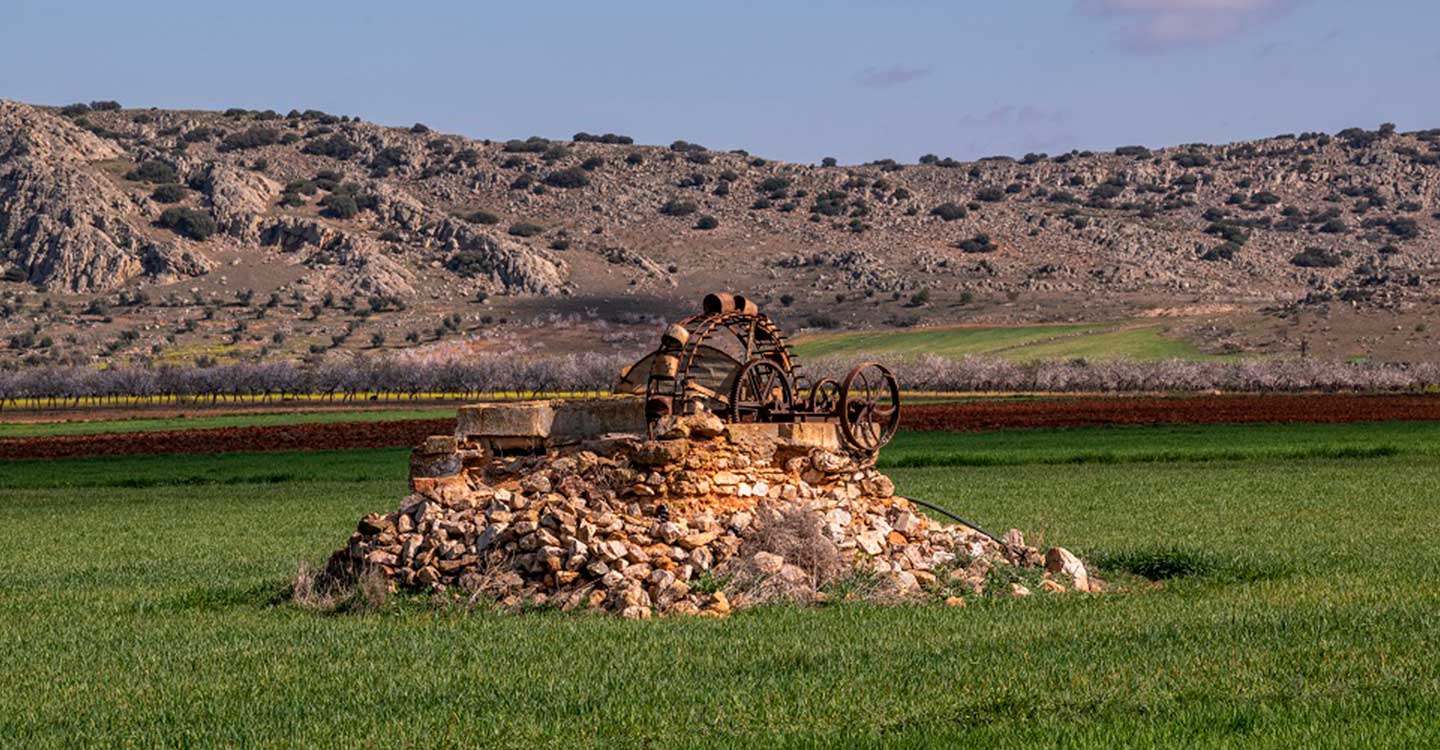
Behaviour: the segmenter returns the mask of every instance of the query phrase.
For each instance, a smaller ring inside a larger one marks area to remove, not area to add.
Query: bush
[[[544,184],[554,187],[566,189],[582,188],[590,185],[590,180],[585,170],[580,168],[568,168],[548,173],[543,180]]]
[[[695,228],[701,230],[711,230],[717,228],[719,225],[719,220],[712,216],[706,215],[699,218],[695,224]]]
[[[966,218],[969,210],[952,202],[947,202],[933,208],[930,212],[930,215],[937,216],[947,222]]]
[[[705,147],[699,144],[691,143],[682,140],[676,140],[669,146],[672,151],[687,153],[695,153],[707,151]]]
[[[1320,247],[1310,247],[1290,258],[1290,263],[1298,267],[1315,268],[1334,268],[1341,265],[1341,257],[1337,254]]]
[[[188,191],[179,184],[170,183],[160,185],[151,193],[151,198],[157,202],[164,204],[176,203],[184,199]]]
[[[347,192],[334,192],[321,200],[320,205],[325,208],[325,213],[333,218],[346,219],[354,217],[359,211],[359,206],[355,196]]]
[[[672,199],[663,204],[659,210],[661,214],[669,216],[686,216],[695,213],[698,209],[694,202]]]
[[[1232,242],[1226,242],[1208,250],[1200,256],[1200,260],[1210,262],[1233,259],[1241,250],[1240,246]]]
[[[598,143],[614,145],[629,145],[634,143],[633,138],[627,136],[608,133],[601,135],[595,135],[582,131],[575,134],[572,140],[576,142],[583,142]]]
[[[1386,228],[1395,236],[1402,239],[1412,239],[1419,236],[1419,228],[1417,222],[1411,218],[1397,218],[1386,221]]]
[[[358,147],[342,135],[336,134],[325,138],[309,142],[301,149],[303,153],[312,155],[323,156],[340,160],[348,160],[357,152]]]
[[[500,217],[495,213],[485,210],[476,210],[466,215],[465,219],[470,222],[485,225],[494,225],[499,223]]]
[[[791,181],[787,178],[777,176],[764,179],[757,186],[757,191],[769,193],[788,189],[791,185]]]
[[[977,253],[988,253],[993,252],[998,249],[989,236],[980,232],[973,237],[960,242],[956,245],[963,252],[972,254]]]
[[[592,171],[604,165],[605,162],[603,158],[598,156],[585,159],[580,165],[581,170]]]
[[[626,156],[624,161],[628,164],[633,165],[641,165],[644,161],[643,155],[638,152],[631,152]]]
[[[155,160],[147,160],[139,164],[125,175],[126,179],[134,181],[140,181],[161,184],[178,182],[178,174],[175,168],[166,162]]]
[[[165,210],[161,215],[158,224],[180,235],[196,241],[203,241],[218,231],[218,227],[209,213],[199,210],[181,207],[174,207]]]
[[[848,196],[844,191],[831,190],[817,196],[812,208],[814,213],[826,216],[839,216],[845,212]]]
[[[979,200],[987,202],[1002,202],[1005,198],[1005,194],[1001,189],[995,188],[984,188],[977,192],[975,197]]]
[[[829,168],[837,166],[838,162],[836,158],[832,157],[824,157],[821,161],[821,166]]]
[[[543,233],[544,229],[540,226],[533,223],[525,222],[520,222],[511,225],[507,230],[510,235],[521,237],[532,237]]]
[[[1318,231],[1322,233],[1331,234],[1342,234],[1348,231],[1348,226],[1341,218],[1332,218],[1325,222],[1319,227]]]
[[[1091,199],[1097,201],[1103,201],[1112,199],[1120,196],[1124,191],[1123,187],[1118,186],[1106,183],[1096,186],[1091,192]]]
[[[219,150],[224,151],[233,151],[250,149],[273,145],[279,142],[280,138],[279,132],[271,128],[254,127],[244,130],[229,134],[223,138]]]
[[[1147,147],[1136,145],[1131,146],[1123,146],[1115,149],[1114,153],[1118,156],[1129,156],[1137,158],[1147,158],[1151,156],[1151,152]]]
[[[88,106],[95,111],[116,111],[122,108],[119,102],[111,100],[103,100],[99,101],[92,101]]]
[[[75,117],[90,112],[90,108],[88,104],[82,103],[76,103],[63,107],[60,111],[60,115],[68,117]]]
[[[503,151],[509,153],[544,153],[550,144],[550,140],[537,136],[533,136],[525,140],[511,140],[506,142],[502,148]]]

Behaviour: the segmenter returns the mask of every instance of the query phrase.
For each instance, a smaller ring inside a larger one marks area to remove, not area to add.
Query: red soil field
[[[903,408],[902,428],[925,431],[946,430],[973,431],[995,429],[1119,425],[1287,422],[1326,423],[1402,420],[1440,420],[1440,396],[1394,395],[1218,395],[1167,397],[1093,397],[985,400],[943,404],[918,404]],[[411,446],[430,435],[451,433],[454,421],[446,419],[361,423],[340,423],[12,438],[0,439],[0,460],[84,456],[342,449]]]
[[[1079,427],[1113,425],[1279,423],[1338,423],[1399,420],[1440,420],[1440,396],[1325,394],[1257,394],[1160,397],[1115,396],[967,402],[948,404],[922,404],[902,408],[902,428],[913,430],[984,430],[1024,427]]]

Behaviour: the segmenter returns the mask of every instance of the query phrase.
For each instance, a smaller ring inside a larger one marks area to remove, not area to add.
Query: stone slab
[[[585,400],[561,400],[553,403],[554,416],[548,437],[555,444],[579,442],[609,433],[622,433],[645,434],[647,427],[642,398],[609,398]]]
[[[778,437],[796,447],[819,448],[834,452],[841,451],[841,437],[838,424],[830,422],[797,422],[780,424]]]
[[[619,432],[643,434],[646,429],[642,400],[635,397],[579,400],[543,400],[479,404],[461,406],[457,413],[455,436],[460,439],[521,438],[537,439],[552,445],[574,443],[606,434]]]
[[[545,438],[549,436],[555,417],[555,411],[551,401],[525,401],[468,405],[460,407],[457,411],[455,434],[457,438],[463,439],[483,437],[518,437]]]

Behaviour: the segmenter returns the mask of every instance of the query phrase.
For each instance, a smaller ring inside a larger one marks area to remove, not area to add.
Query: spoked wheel
[[[756,358],[749,361],[741,367],[732,386],[729,410],[730,422],[769,422],[771,414],[791,410],[793,402],[791,382],[785,370],[771,359]]]
[[[838,415],[843,436],[850,445],[859,450],[873,453],[891,440],[898,428],[900,400],[898,384],[893,374],[881,364],[871,362],[860,365],[849,372],[841,383]]]
[[[808,411],[831,416],[835,416],[839,414],[840,392],[840,383],[833,378],[823,377],[814,384],[810,391],[808,406]]]

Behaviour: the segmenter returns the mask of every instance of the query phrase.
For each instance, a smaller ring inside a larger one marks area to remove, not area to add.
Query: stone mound
[[[874,468],[872,458],[841,453],[834,424],[725,424],[711,414],[674,418],[661,425],[658,440],[645,439],[642,432],[607,432],[606,426],[643,424],[637,399],[614,399],[595,402],[541,402],[463,407],[455,436],[430,437],[412,456],[411,492],[393,512],[364,516],[346,546],[332,555],[323,575],[334,584],[354,581],[367,570],[378,570],[397,588],[436,591],[511,608],[533,605],[602,610],[634,619],[669,614],[720,614],[766,601],[821,601],[836,591],[887,601],[936,598],[958,606],[970,595],[1028,595],[1027,580],[1049,591],[1097,589],[1080,561],[1059,547],[1044,555],[1011,529],[1000,541],[966,525],[937,523],[895,492],[893,481]]]

